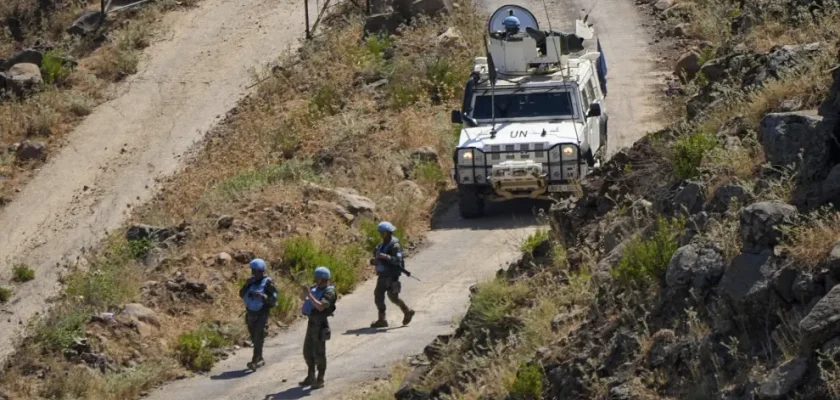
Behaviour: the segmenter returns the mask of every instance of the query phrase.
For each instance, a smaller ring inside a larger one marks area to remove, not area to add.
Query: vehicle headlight
[[[573,159],[577,158],[577,150],[575,146],[569,145],[564,145],[566,146],[562,146],[561,151],[563,159]]]
[[[478,150],[470,148],[466,149],[460,149],[458,153],[458,164],[473,164],[473,162],[479,163],[483,163],[482,153]]]

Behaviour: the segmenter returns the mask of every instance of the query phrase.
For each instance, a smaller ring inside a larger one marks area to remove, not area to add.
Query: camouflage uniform
[[[318,376],[317,381],[323,383],[323,377],[327,366],[326,353],[326,341],[330,336],[328,318],[330,315],[329,307],[335,303],[337,296],[334,288],[331,287],[326,289],[323,295],[319,300],[324,305],[324,311],[319,311],[314,308],[308,316],[308,321],[303,350],[304,358],[308,367],[308,380],[314,379],[316,369],[317,367]]]
[[[409,322],[414,313],[399,296],[401,289],[401,284],[398,279],[402,273],[401,269],[403,257],[401,247],[397,238],[392,238],[389,244],[381,243],[374,251],[374,256],[375,262],[379,264],[377,271],[377,283],[374,292],[374,299],[379,315],[379,319],[370,326],[375,327],[380,327],[387,326],[386,317],[386,308],[385,299],[386,293],[389,300],[400,308],[404,315],[404,325]],[[375,258],[380,252],[389,255],[391,259],[385,260],[379,260]]]
[[[269,279],[264,288],[264,292],[266,296],[263,307],[257,311],[246,310],[245,320],[253,347],[252,363],[256,363],[263,360],[263,348],[264,340],[267,334],[270,309],[276,305],[277,297],[277,289]],[[250,286],[259,282],[259,279],[251,279],[247,280],[239,292],[240,298],[243,298],[247,293]]]

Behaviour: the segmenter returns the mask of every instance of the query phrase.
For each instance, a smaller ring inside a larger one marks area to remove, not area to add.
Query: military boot
[[[385,312],[380,312],[378,318],[378,320],[371,323],[370,327],[373,328],[383,328],[388,327],[388,323],[386,319],[386,315]]]
[[[318,376],[314,384],[311,385],[310,389],[319,389],[324,387],[325,386],[324,377],[324,371],[318,371]]]
[[[313,385],[315,382],[315,373],[314,368],[310,368],[307,376],[303,381],[299,382],[299,385],[303,387]]]
[[[411,321],[414,315],[415,315],[415,311],[411,309],[408,309],[408,310],[404,312],[404,317],[403,322],[402,320],[403,325],[408,325]]]

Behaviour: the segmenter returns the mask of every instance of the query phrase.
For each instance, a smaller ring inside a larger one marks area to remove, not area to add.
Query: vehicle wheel
[[[459,211],[462,218],[475,218],[483,216],[484,212],[484,200],[479,195],[476,187],[472,186],[458,186],[458,195]]]
[[[602,132],[600,140],[600,147],[606,150],[607,149],[608,141],[608,121],[604,121],[604,128]]]

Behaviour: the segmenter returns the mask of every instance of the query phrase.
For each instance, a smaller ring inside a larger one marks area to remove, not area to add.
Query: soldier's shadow
[[[400,327],[378,328],[372,328],[368,327],[356,329],[350,329],[344,332],[343,335],[370,335],[374,334],[387,333],[390,331],[398,329],[406,328],[408,326],[398,326]]]
[[[311,390],[306,388],[298,387],[294,387],[281,392],[274,394],[267,395],[263,400],[294,400],[303,398],[311,395]]]

